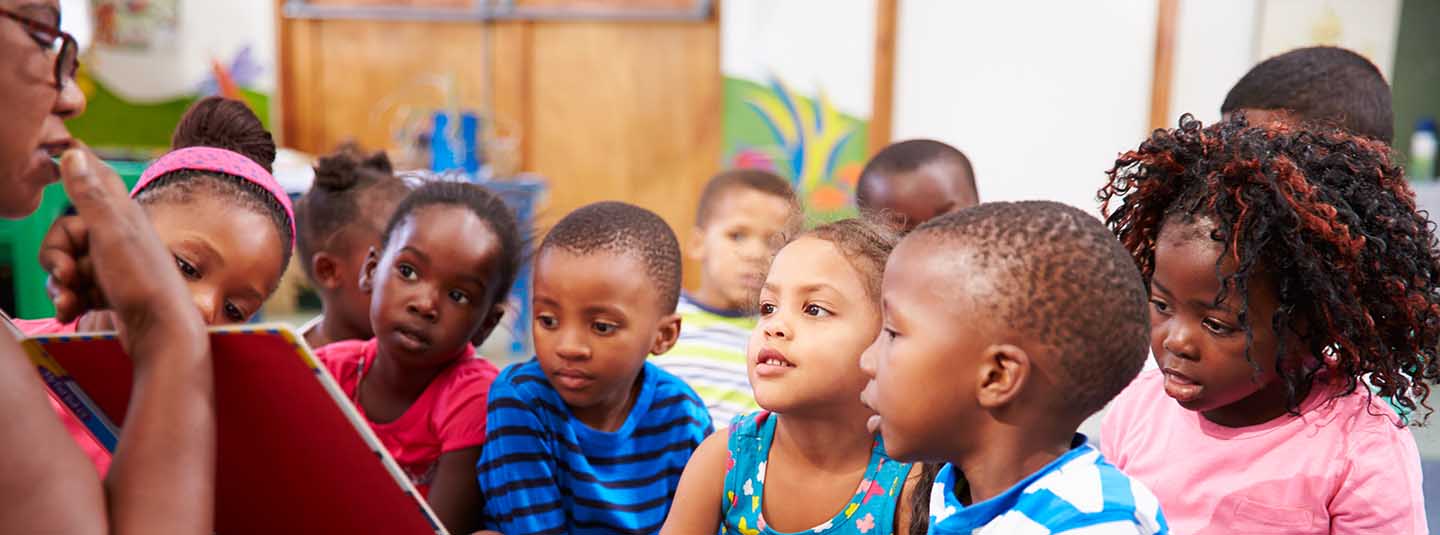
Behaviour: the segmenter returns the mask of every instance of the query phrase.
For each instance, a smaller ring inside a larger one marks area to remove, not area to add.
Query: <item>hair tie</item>
[[[239,177],[262,188],[273,196],[283,209],[290,227],[292,239],[296,235],[294,211],[288,195],[273,176],[261,166],[248,157],[229,150],[212,147],[189,147],[167,153],[147,168],[138,182],[131,192],[132,199],[158,178],[176,171],[189,170],[217,172]]]

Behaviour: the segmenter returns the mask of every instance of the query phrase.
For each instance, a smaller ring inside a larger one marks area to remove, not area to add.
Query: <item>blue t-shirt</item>
[[[599,432],[578,421],[545,376],[536,360],[506,368],[491,387],[487,415],[488,433],[477,468],[479,486],[484,499],[484,527],[510,535],[528,534],[655,533],[662,527],[684,467],[694,450],[713,429],[708,411],[697,395],[680,380],[647,362],[641,372],[639,393],[625,423],[615,432]]]
[[[1162,535],[1170,533],[1157,499],[1144,485],[1126,475],[1104,459],[1100,452],[1087,443],[1084,435],[1076,434],[1071,450],[994,498],[966,507],[955,497],[956,469],[951,463],[941,467],[932,488],[929,533],[933,535],[970,534],[1043,535],[1072,533],[1090,535]]]

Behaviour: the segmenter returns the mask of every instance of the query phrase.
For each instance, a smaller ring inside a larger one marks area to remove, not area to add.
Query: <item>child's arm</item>
[[[1396,428],[1387,420],[1381,429],[1357,429],[1351,432],[1345,470],[1337,492],[1329,504],[1332,533],[1382,533],[1405,534],[1423,533],[1427,530],[1421,480],[1422,476],[1417,446],[1409,429]],[[1387,419],[1395,417],[1390,411],[1383,411]],[[1359,418],[1377,418],[1368,413]]]
[[[498,379],[491,388],[487,412],[488,433],[476,469],[484,512],[483,519],[484,528],[510,535],[548,533],[568,533],[569,516],[556,474],[558,452],[553,451],[546,438],[552,434],[534,411],[545,409],[530,406],[507,379],[508,374]]]
[[[669,513],[661,531],[661,535],[678,535],[698,533],[714,533],[718,531],[721,521],[721,508],[724,496],[725,478],[729,458],[728,441],[728,428],[712,434],[702,442],[692,455],[685,468]]]
[[[80,216],[55,224],[42,245],[41,264],[55,279],[54,300],[62,321],[83,312],[98,287],[101,299],[121,319],[121,340],[134,365],[134,385],[118,447],[105,484],[110,528],[113,533],[172,533],[207,534],[212,532],[214,498],[215,444],[213,377],[207,333],[177,270],[166,268],[174,263],[140,207],[129,199],[127,189],[115,174],[84,147],[67,151],[61,162],[64,186]]]
[[[469,533],[479,528],[480,491],[475,478],[476,468],[481,452],[480,446],[444,453],[439,457],[436,475],[429,492],[428,499],[430,505],[449,532],[458,534]]]

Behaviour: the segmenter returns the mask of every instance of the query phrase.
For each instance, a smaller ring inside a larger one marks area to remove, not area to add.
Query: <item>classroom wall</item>
[[[364,20],[281,20],[283,143],[319,154],[350,138],[374,148],[390,145],[389,122],[397,108],[428,103],[445,104],[436,87],[451,83],[458,105],[492,111],[520,135],[520,168],[548,178],[550,190],[539,220],[542,230],[582,204],[605,199],[625,200],[654,210],[668,221],[686,246],[702,182],[718,170],[720,159],[720,78],[718,22],[714,15],[700,22],[407,22]],[[661,8],[690,5],[688,0],[531,1],[522,4],[547,7],[584,6]],[[406,2],[349,1],[372,4],[469,5],[451,0],[410,0]],[[686,266],[686,282],[694,287],[697,266]]]
[[[1156,15],[1155,1],[1107,0],[1062,3],[1034,0],[994,2],[935,0],[902,0],[899,10],[894,105],[894,138],[931,137],[954,144],[972,159],[982,200],[1052,199],[1095,211],[1094,197],[1117,153],[1140,142],[1147,130]]]

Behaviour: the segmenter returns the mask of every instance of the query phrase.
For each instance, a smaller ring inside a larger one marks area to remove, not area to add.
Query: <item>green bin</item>
[[[10,277],[3,277],[9,284],[9,288],[0,288],[0,303],[18,318],[31,319],[50,317],[54,315],[54,309],[45,289],[46,274],[38,265],[38,255],[41,242],[54,220],[67,212],[71,205],[60,183],[54,183],[46,188],[42,202],[36,211],[28,217],[18,220],[0,220],[0,273],[8,273]],[[133,187],[138,181],[145,168],[145,162],[112,161],[107,163],[113,167],[129,187]]]

